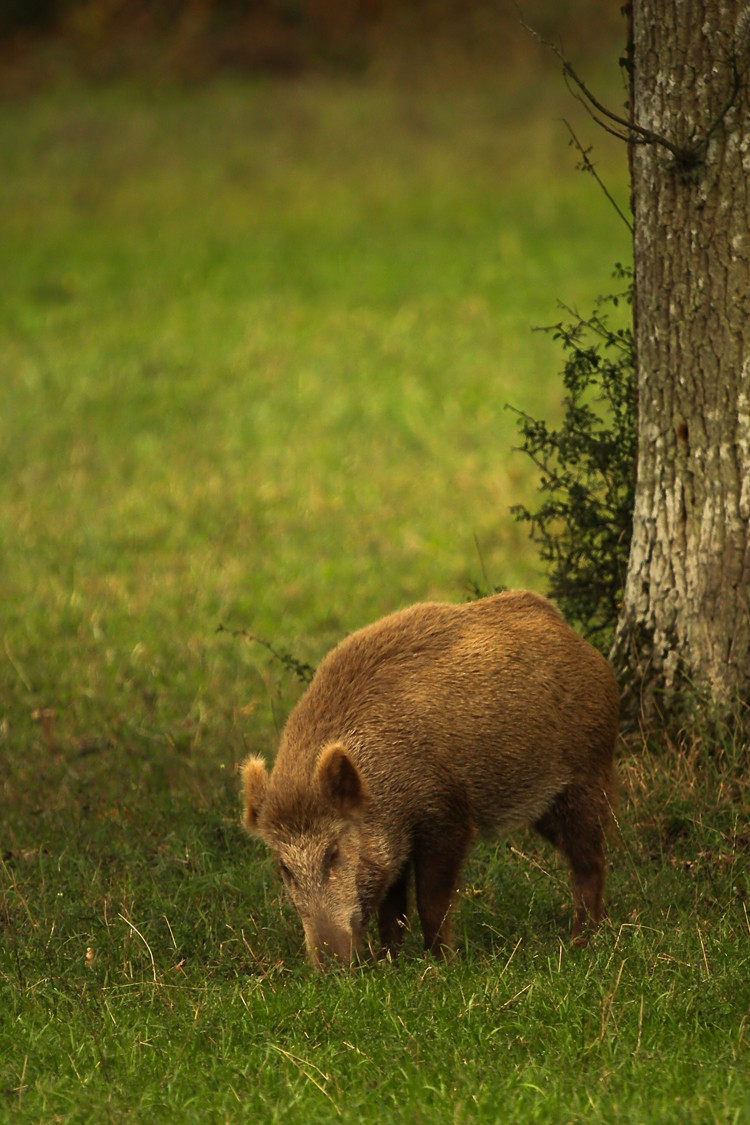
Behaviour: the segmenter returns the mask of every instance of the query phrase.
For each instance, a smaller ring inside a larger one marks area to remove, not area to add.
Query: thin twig
[[[279,662],[289,671],[293,672],[302,683],[310,683],[315,673],[315,668],[311,664],[300,661],[291,654],[281,649],[276,648],[272,643],[250,632],[244,628],[228,628],[219,623],[215,633],[227,633],[236,638],[240,637],[261,645]]]
[[[619,126],[625,130],[625,135],[614,133],[625,140],[641,138],[644,143],[659,145],[668,149],[677,159],[684,155],[684,149],[676,145],[665,137],[651,130],[608,109],[589,89],[577,73],[572,65],[553,44],[546,44],[551,48],[562,63],[565,75],[570,78],[580,91],[585,105],[595,121],[594,109],[607,120]],[[632,134],[636,134],[636,138],[632,138]]]
[[[730,92],[721,108],[703,134],[693,138],[687,144],[677,144],[661,134],[611,110],[595,96],[557,45],[545,39],[520,17],[521,25],[534,39],[553,53],[562,65],[564,78],[572,95],[584,108],[597,125],[618,139],[630,144],[645,144],[665,148],[674,158],[675,166],[684,170],[692,168],[702,163],[711,137],[734,106],[742,88],[745,72],[738,64],[739,51],[735,44],[735,52],[731,59],[732,79]]]
[[[633,226],[606,186],[589,157],[589,150],[585,150],[568,120],[562,119],[569,132],[572,142],[577,149],[581,157],[583,169],[592,175],[603,192],[605,196],[627,227],[631,235],[633,234]]]
[[[592,93],[576,71],[572,64],[554,43],[545,39],[525,21],[521,20],[522,26],[540,44],[553,52],[562,65],[564,76],[572,81],[582,95],[579,99],[595,120],[594,109],[608,121],[625,129],[624,133],[614,132],[621,140],[632,140],[634,133],[646,143],[660,145],[666,148],[677,158],[684,154],[682,150],[666,138],[609,109]],[[598,121],[602,127],[607,128],[602,122]],[[612,125],[608,129],[612,132]]]

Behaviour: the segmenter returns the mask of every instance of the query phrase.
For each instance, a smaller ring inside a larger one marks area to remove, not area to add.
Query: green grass
[[[525,86],[395,90],[369,82],[219,83],[196,90],[64,87],[0,109],[0,571],[3,577],[0,743],[0,928],[0,1118],[17,1121],[717,1121],[750,1121],[746,791],[741,748],[625,752],[622,836],[613,847],[609,921],[585,952],[568,949],[567,880],[547,850],[527,838],[480,848],[468,867],[458,917],[459,957],[447,964],[425,963],[411,934],[402,960],[321,979],[303,961],[299,923],[284,903],[267,857],[238,828],[236,763],[249,748],[272,755],[279,726],[301,687],[260,648],[216,628],[246,628],[313,663],[344,632],[416,598],[463,599],[471,582],[543,585],[532,549],[507,508],[532,497],[535,477],[519,453],[510,403],[551,417],[558,408],[560,355],[531,326],[557,320],[557,297],[588,310],[615,260],[627,258],[627,234],[591,182],[577,173],[559,116],[570,109],[556,79]],[[600,170],[625,200],[623,152],[597,139]]]
[[[233,820],[218,810],[194,811],[181,801],[142,797],[141,808],[112,807],[78,828],[57,816],[59,837],[6,860],[4,987],[0,1039],[5,1044],[2,1080],[8,1114],[26,1120],[201,1120],[530,1121],[742,1122],[750,1106],[747,1030],[750,980],[746,822],[725,796],[739,776],[728,755],[701,776],[682,748],[656,756],[645,750],[624,765],[628,817],[612,856],[611,919],[583,952],[565,943],[567,890],[561,870],[533,841],[483,848],[470,863],[459,909],[459,955],[448,964],[423,961],[413,934],[399,963],[367,964],[350,975],[318,976],[303,962],[298,924],[282,901],[268,861],[245,843]]]
[[[412,92],[342,84],[224,85],[193,91],[113,89],[57,91],[5,109],[0,135],[6,175],[2,178],[0,492],[2,523],[15,531],[0,546],[6,603],[4,679],[24,704],[13,716],[13,738],[32,739],[31,713],[54,706],[61,736],[99,739],[144,728],[184,739],[236,739],[234,710],[263,696],[264,656],[214,633],[218,624],[247,627],[315,661],[341,634],[397,606],[426,597],[459,598],[484,569],[490,584],[540,584],[525,533],[506,513],[534,487],[506,401],[531,409],[557,409],[556,353],[531,327],[557,319],[556,297],[587,305],[607,282],[611,260],[627,255],[627,235],[594,185],[577,172],[559,121],[561,91],[556,80],[533,101],[524,91]],[[603,157],[622,193],[623,154],[603,146]]]

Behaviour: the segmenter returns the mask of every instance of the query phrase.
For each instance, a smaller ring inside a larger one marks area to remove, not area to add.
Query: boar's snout
[[[319,919],[304,925],[308,955],[315,968],[322,971],[337,965],[348,965],[358,957],[361,949],[361,927],[355,924],[347,928],[341,927],[331,923],[330,919]]]

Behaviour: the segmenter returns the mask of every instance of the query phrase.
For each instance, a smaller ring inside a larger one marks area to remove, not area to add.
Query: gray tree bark
[[[614,663],[625,673],[627,700],[647,718],[670,712],[695,695],[711,701],[722,711],[750,703],[750,103],[750,5],[740,0],[633,0],[633,120],[636,130],[631,162],[634,221],[635,332],[638,374],[639,449],[633,535],[624,598],[613,654]]]

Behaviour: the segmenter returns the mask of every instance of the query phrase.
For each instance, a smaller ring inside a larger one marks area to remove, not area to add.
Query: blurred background
[[[464,4],[454,0],[5,0],[0,16],[0,501],[3,607],[0,740],[13,750],[4,789],[15,817],[34,771],[58,770],[61,811],[75,788],[121,763],[127,780],[161,766],[166,785],[184,794],[191,775],[207,804],[215,804],[216,767],[240,758],[248,745],[273,754],[278,728],[301,686],[262,646],[230,631],[243,630],[312,665],[345,633],[408,602],[433,598],[456,601],[500,585],[545,588],[545,568],[510,507],[534,502],[539,474],[521,445],[514,407],[554,423],[562,415],[561,353],[554,337],[534,330],[567,317],[559,302],[584,314],[622,283],[611,279],[615,263],[630,260],[630,233],[592,176],[579,171],[584,148],[624,212],[628,198],[625,149],[593,124],[564,84],[559,60],[539,39],[559,43],[603,100],[620,107],[627,97],[620,64],[626,28],[617,3],[527,0],[520,11],[509,2]],[[135,773],[122,754],[143,756]]]
[[[460,0],[264,0],[5,0],[0,15],[5,79],[20,86],[44,79],[65,65],[90,78],[108,78],[134,70],[194,80],[225,71],[290,75],[317,70],[356,73],[386,72],[403,77],[426,71],[456,78],[475,73],[478,66],[506,70],[533,64],[535,53],[520,22],[527,21],[539,35],[586,54],[622,35],[620,5],[609,0],[530,0],[518,5],[510,0],[465,3]]]
[[[539,505],[539,468],[521,447],[517,409],[556,427],[564,416],[565,325],[596,310],[626,326],[630,308],[598,299],[623,289],[631,252],[626,149],[594,124],[564,83],[559,58],[538,40],[558,43],[602,101],[617,109],[628,99],[620,61],[627,32],[618,0],[238,0],[0,0],[0,989],[0,1091],[10,1119],[22,1121],[332,1121],[470,1121],[540,1120],[739,1120],[746,1104],[747,916],[737,778],[713,741],[620,755],[626,799],[608,898],[613,918],[584,956],[564,954],[566,879],[537,842],[484,844],[467,868],[457,931],[463,955],[444,970],[413,957],[326,982],[302,968],[301,929],[285,904],[269,856],[240,829],[237,764],[250,750],[272,760],[303,673],[348,632],[415,600],[461,601],[501,585],[547,589],[545,562],[511,507]],[[710,792],[700,777],[710,754],[718,763]],[[590,161],[623,215],[582,167]],[[589,392],[578,416],[602,409]]]

